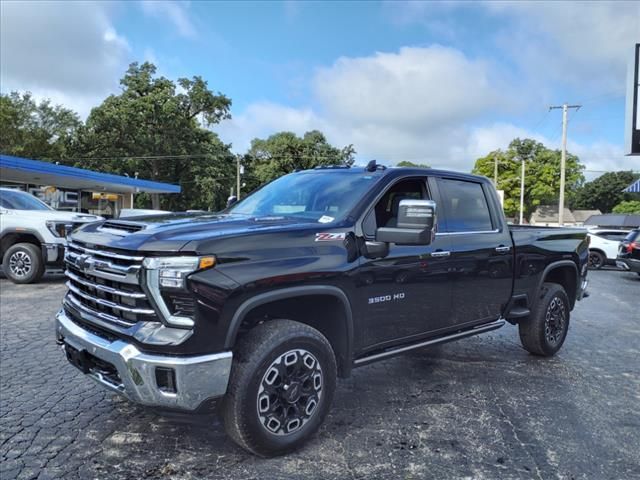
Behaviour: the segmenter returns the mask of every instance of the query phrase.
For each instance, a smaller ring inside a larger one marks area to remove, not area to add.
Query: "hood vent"
[[[99,230],[104,230],[109,231],[115,233],[121,232],[122,233],[132,233],[137,232],[144,229],[146,225],[132,222],[120,221],[114,221],[110,220],[103,223],[99,228]]]

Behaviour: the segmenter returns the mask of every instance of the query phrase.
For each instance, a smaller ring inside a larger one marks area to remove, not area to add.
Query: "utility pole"
[[[494,158],[494,186],[496,189],[497,191],[498,183],[498,159],[497,154]]]
[[[525,160],[523,157],[521,160],[522,163],[521,168],[521,181],[520,204],[520,213],[519,224],[522,225],[523,223],[524,198],[525,175]]]
[[[567,119],[568,109],[572,108],[578,110],[582,105],[569,105],[565,103],[560,106],[551,106],[548,110],[558,109],[562,109],[562,141],[561,160],[560,183],[559,208],[558,211],[558,220],[559,226],[564,226],[564,208],[565,186],[566,153],[567,137]]]

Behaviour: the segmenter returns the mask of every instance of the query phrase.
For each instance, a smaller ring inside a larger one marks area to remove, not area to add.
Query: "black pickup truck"
[[[321,168],[293,173],[277,179],[219,214],[176,214],[107,221],[86,225],[71,235],[65,257],[68,292],[56,319],[57,340],[71,363],[100,384],[142,405],[192,411],[219,407],[228,434],[242,447],[261,456],[281,454],[297,447],[319,427],[330,408],[337,377],[347,377],[354,368],[404,352],[494,330],[508,323],[517,324],[523,348],[538,356],[555,355],[566,339],[572,307],[585,295],[588,255],[587,233],[580,229],[508,227],[493,185],[484,177],[427,169],[385,168],[372,162],[365,168]]]

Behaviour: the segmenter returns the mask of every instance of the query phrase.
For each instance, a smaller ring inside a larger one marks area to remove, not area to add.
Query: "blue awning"
[[[624,190],[624,192],[635,193],[640,193],[640,179],[639,179],[633,183],[628,187]]]
[[[0,154],[0,180],[7,182],[26,183],[40,185],[50,185],[62,188],[100,192],[119,193],[180,193],[181,187],[176,185],[138,179],[130,177],[103,173],[41,161]]]

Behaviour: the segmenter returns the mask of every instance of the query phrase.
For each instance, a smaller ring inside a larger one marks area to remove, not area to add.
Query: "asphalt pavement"
[[[640,479],[640,276],[606,269],[590,273],[590,297],[579,303],[572,313],[569,336],[561,352],[551,359],[539,359],[521,349],[516,327],[508,326],[496,331],[356,369],[351,379],[339,381],[332,411],[318,434],[298,452],[280,458],[265,460],[247,454],[228,440],[216,416],[168,416],[134,405],[99,387],[67,363],[54,339],[53,319],[65,290],[61,276],[48,276],[41,284],[22,286],[0,279],[0,479],[129,479],[150,478],[173,479],[223,478],[236,479],[412,478],[529,479]]]

